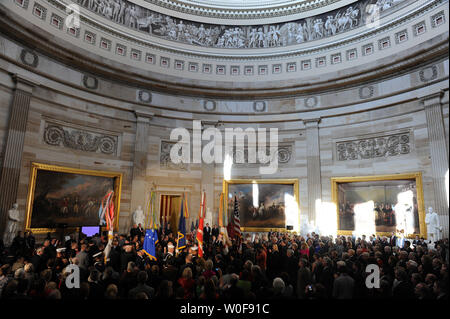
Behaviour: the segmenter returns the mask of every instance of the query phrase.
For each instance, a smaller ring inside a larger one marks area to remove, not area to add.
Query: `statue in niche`
[[[441,232],[442,228],[440,225],[439,218],[438,214],[434,211],[432,207],[429,207],[425,218],[425,222],[427,226],[427,236],[430,243],[435,242],[439,240],[440,230]]]
[[[3,239],[4,243],[5,246],[9,247],[11,244],[16,234],[19,229],[20,215],[18,208],[18,204],[16,202],[8,212],[8,217]]]
[[[140,224],[143,228],[145,225],[145,216],[141,206],[139,205],[138,207],[133,214],[133,223],[137,225],[139,225]]]

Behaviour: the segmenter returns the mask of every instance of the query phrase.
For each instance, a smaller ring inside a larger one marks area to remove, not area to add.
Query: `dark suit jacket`
[[[204,227],[203,232],[204,240],[205,242],[209,242],[209,240],[211,236],[211,227]]]

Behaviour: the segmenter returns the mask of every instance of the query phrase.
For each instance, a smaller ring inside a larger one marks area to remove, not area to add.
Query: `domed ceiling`
[[[8,4],[12,34],[19,41],[26,39],[37,48],[51,49],[50,55],[57,54],[59,60],[66,59],[81,69],[86,68],[91,72],[96,64],[95,73],[109,76],[117,71],[121,80],[146,85],[150,83],[156,88],[178,91],[182,85],[191,94],[230,94],[250,96],[263,95],[297,94],[339,86],[344,87],[372,79],[380,72],[380,66],[386,65],[385,74],[390,74],[407,65],[416,65],[417,54],[439,55],[435,52],[423,50],[418,44],[434,38],[428,45],[432,48],[441,44],[441,38],[446,38],[445,21],[447,0],[304,0],[300,1],[278,0],[232,0],[228,1],[208,0],[11,0]],[[64,21],[71,12],[68,7],[77,4],[81,14],[79,27],[68,27]],[[19,38],[17,28],[22,22],[24,27]]]

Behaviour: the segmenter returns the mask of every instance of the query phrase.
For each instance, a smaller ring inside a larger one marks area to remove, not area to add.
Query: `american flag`
[[[240,220],[238,208],[238,199],[236,195],[235,194],[234,208],[233,221],[234,227],[234,231],[237,236],[238,234],[238,237],[241,237]]]

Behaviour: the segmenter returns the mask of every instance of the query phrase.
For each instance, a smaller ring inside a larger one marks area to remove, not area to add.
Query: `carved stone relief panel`
[[[170,153],[172,146],[176,144],[176,142],[170,141],[161,141],[160,152],[160,168],[166,170],[180,170],[187,171],[188,169],[188,164],[184,163],[175,163],[171,160]]]
[[[118,156],[118,149],[119,137],[115,135],[98,133],[85,128],[66,126],[58,123],[46,122],[43,137],[44,142],[49,145],[63,147],[81,151],[99,153],[115,156]]]
[[[336,142],[336,157],[338,161],[369,159],[409,154],[411,150],[410,139],[410,133],[400,133],[391,135],[361,139],[338,142]]]

